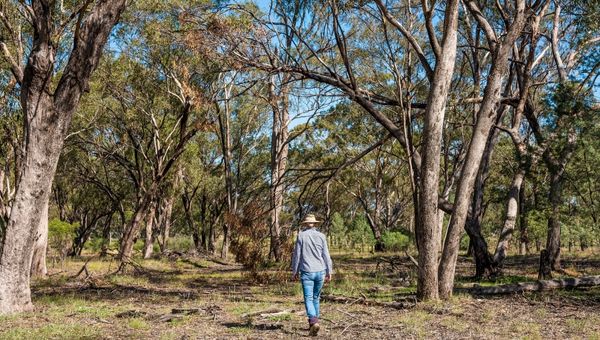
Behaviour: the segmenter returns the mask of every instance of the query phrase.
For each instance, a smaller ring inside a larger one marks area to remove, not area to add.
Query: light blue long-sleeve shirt
[[[309,272],[315,272],[326,271],[326,275],[333,274],[332,261],[329,252],[325,235],[314,228],[310,228],[299,233],[296,242],[292,259],[292,271],[294,275],[300,271]]]

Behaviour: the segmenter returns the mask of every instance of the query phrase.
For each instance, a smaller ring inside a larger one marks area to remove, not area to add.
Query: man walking
[[[308,214],[301,224],[307,227],[298,234],[293,254],[292,263],[292,276],[294,281],[300,278],[303,287],[304,301],[309,324],[309,335],[316,336],[320,328],[319,322],[320,312],[320,294],[323,284],[331,280],[332,270],[332,263],[329,252],[325,235],[320,232],[316,229],[316,224],[323,222],[317,220],[313,214]]]

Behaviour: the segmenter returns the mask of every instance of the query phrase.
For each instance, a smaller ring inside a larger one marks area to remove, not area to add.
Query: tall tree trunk
[[[34,245],[32,261],[31,268],[31,277],[45,277],[47,274],[46,257],[47,253],[48,237],[48,203],[46,203],[45,207],[42,211],[40,218],[39,228],[36,240]]]
[[[35,0],[31,1],[33,27],[32,48],[24,71],[17,65],[12,65],[13,72],[21,86],[21,105],[24,113],[25,139],[24,143],[25,153],[22,169],[22,175],[19,180],[6,231],[6,237],[0,260],[0,314],[13,313],[32,309],[30,289],[30,272],[33,253],[33,246],[43,212],[49,199],[52,183],[63,144],[72,116],[78,105],[82,92],[87,90],[89,78],[97,66],[104,46],[111,30],[118,20],[126,4],[126,0],[108,1],[98,1],[82,21],[68,61],[58,82],[49,81],[48,76],[54,73],[55,49],[53,40],[56,34],[52,8],[45,2]],[[56,84],[54,94],[50,94],[50,84]]]
[[[460,237],[464,228],[474,184],[490,131],[495,120],[495,109],[500,97],[501,86],[508,67],[508,59],[515,41],[520,35],[525,22],[525,1],[518,1],[514,20],[502,42],[498,42],[495,47],[490,75],[484,92],[484,96],[466,156],[458,186],[454,206],[454,210],[450,222],[441,261],[439,268],[439,293],[441,297],[446,298],[451,297],[453,288],[456,263],[458,255]]]
[[[175,197],[174,193],[165,201],[160,210],[161,212],[159,216],[159,226],[161,231],[160,235],[160,239],[159,245],[162,253],[165,253],[168,249],[168,243],[169,239],[172,220],[172,213]]]
[[[146,219],[145,234],[145,239],[143,251],[143,258],[148,259],[152,257],[153,253],[154,229],[153,231],[154,226],[154,222],[156,218],[156,214],[157,204],[156,202],[152,202],[149,209]]]
[[[230,112],[229,101],[231,97],[231,88],[226,86],[225,89],[225,112],[220,112],[219,117],[219,121],[221,145],[223,157],[223,162],[225,175],[226,199],[227,212],[223,222],[223,241],[221,251],[221,258],[226,259],[229,251],[230,233],[231,226],[230,224],[232,219],[235,214],[234,199],[234,188],[232,166],[232,148],[231,143]]]
[[[272,111],[271,156],[271,170],[270,201],[271,207],[270,215],[271,219],[270,232],[270,253],[272,258],[276,261],[281,261],[281,233],[280,218],[283,205],[283,178],[287,165],[288,150],[289,94],[288,75],[286,75],[282,82],[280,93],[276,93],[275,86],[275,81],[272,76],[269,88],[269,99]]]
[[[436,241],[439,234],[438,200],[441,141],[446,105],[450,84],[454,70],[457,42],[458,2],[451,0],[446,3],[444,34],[442,44],[443,51],[441,58],[437,61],[430,90],[427,101],[427,107],[425,112],[424,141],[420,175],[419,220],[416,226],[416,236],[419,254],[418,255],[419,268],[417,288],[417,297],[422,300],[438,300],[438,255],[439,245]]]
[[[177,194],[180,189],[180,184],[183,179],[183,168],[181,164],[182,163],[178,163],[177,170],[170,194],[168,198],[162,206],[159,220],[160,234],[159,245],[162,253],[165,253],[168,249],[168,244],[169,240],[172,221],[172,214],[173,208]]]

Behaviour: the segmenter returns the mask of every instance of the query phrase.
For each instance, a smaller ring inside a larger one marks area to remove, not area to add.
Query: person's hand
[[[299,274],[297,273],[293,274],[292,275],[292,281],[297,281],[299,278]]]
[[[327,274],[325,277],[325,283],[327,283],[331,281],[331,274]]]

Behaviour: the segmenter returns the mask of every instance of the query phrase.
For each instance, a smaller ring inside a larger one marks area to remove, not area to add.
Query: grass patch
[[[268,317],[268,318],[270,321],[279,322],[288,321],[292,320],[292,315],[288,313],[289,314],[285,314],[273,316]]]
[[[100,339],[103,337],[100,329],[93,325],[69,324],[55,324],[53,323],[34,328],[23,328],[17,327],[4,332],[0,332],[0,338],[9,340],[10,339],[80,339],[84,338],[89,339]]]
[[[128,327],[133,329],[140,330],[144,330],[149,328],[149,326],[147,322],[143,319],[139,318],[133,318],[128,321]]]
[[[418,338],[424,338],[426,335],[426,329],[430,320],[432,320],[432,315],[422,310],[414,310],[402,316],[399,321],[406,329],[410,334],[414,334]]]

